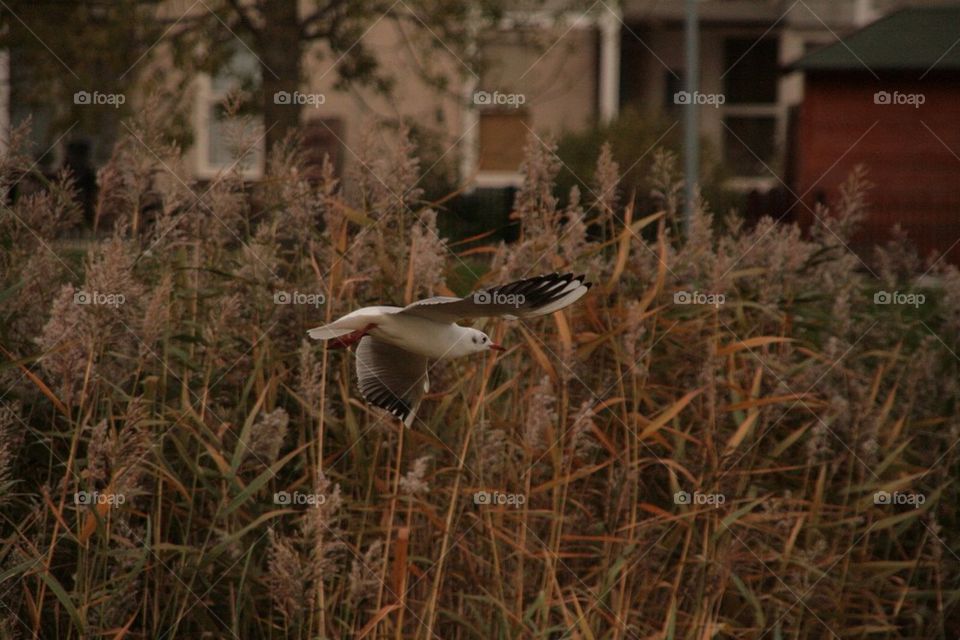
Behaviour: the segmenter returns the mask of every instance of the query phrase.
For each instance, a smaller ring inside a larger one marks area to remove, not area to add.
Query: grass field
[[[561,208],[552,185],[561,167],[550,143],[531,140],[514,215],[523,229],[517,243],[444,241],[436,233],[436,214],[417,187],[423,168],[405,139],[369,145],[355,171],[309,183],[294,150],[274,154],[265,180],[252,191],[235,172],[203,187],[186,179],[179,153],[147,117],[133,124],[100,176],[99,211],[115,228],[84,252],[58,239],[80,216],[70,180],[40,181],[0,212],[2,328],[0,436],[0,638],[828,638],[955,638],[960,625],[957,508],[960,272],[942,262],[924,262],[898,241],[863,262],[845,246],[870,203],[866,177],[853,175],[836,210],[821,209],[809,234],[766,218],[752,229],[703,203],[689,230],[683,230],[678,205],[681,181],[668,154],[659,156],[649,187],[660,207],[639,212],[617,188],[618,167],[603,154],[594,184],[581,184]],[[509,352],[434,364],[431,390],[411,430],[359,401],[350,354],[305,341],[305,330],[367,303],[398,303],[557,270],[585,272],[595,284],[588,296],[566,311],[532,321],[480,323]],[[1,167],[4,190],[23,178],[30,161],[13,152]]]

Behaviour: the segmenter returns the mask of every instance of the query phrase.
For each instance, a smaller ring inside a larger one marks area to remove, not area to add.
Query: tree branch
[[[228,2],[233,8],[243,26],[253,35],[258,38],[261,33],[261,29],[256,26],[253,19],[246,11],[239,0],[227,0]]]

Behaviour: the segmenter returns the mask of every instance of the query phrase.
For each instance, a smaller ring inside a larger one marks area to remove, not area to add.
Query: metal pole
[[[697,10],[697,0],[685,0],[685,56],[686,66],[685,89],[690,99],[684,107],[684,161],[685,183],[684,221],[686,229],[690,229],[693,217],[699,180],[699,153],[698,106],[696,98],[699,82],[699,30]]]

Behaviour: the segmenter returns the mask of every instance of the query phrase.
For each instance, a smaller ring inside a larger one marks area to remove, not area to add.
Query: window
[[[479,130],[478,183],[484,186],[509,186],[518,184],[521,179],[519,169],[524,157],[524,146],[530,135],[531,124],[528,112],[522,108],[511,108],[507,110],[482,110],[479,115]]]
[[[223,171],[236,167],[245,177],[256,179],[262,176],[264,148],[262,119],[248,109],[242,110],[231,120],[226,112],[225,100],[233,93],[245,92],[247,99],[259,94],[260,80],[259,64],[255,56],[245,47],[238,45],[228,62],[213,76],[204,74],[199,77],[195,115],[197,174],[204,178],[213,178]],[[243,144],[241,148],[234,148],[239,143]]]
[[[725,76],[725,96],[728,103],[739,104],[775,103],[777,99],[777,89],[779,76],[778,61],[778,39],[755,40],[738,38],[726,40],[724,44],[724,68],[729,70]]]
[[[751,38],[729,38],[724,43],[724,68],[728,70],[723,78],[725,102],[722,107],[723,129],[722,145],[725,163],[737,179],[760,179],[777,180],[771,173],[780,163],[779,153],[781,148],[783,113],[778,101],[779,87],[779,40],[775,38],[758,40]],[[743,184],[756,185],[755,180]]]

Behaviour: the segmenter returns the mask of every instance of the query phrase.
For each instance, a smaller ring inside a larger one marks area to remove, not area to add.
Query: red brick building
[[[792,68],[804,72],[804,95],[791,131],[791,187],[804,203],[795,209],[801,222],[813,223],[812,210],[816,202],[836,203],[840,186],[856,165],[864,165],[874,186],[869,195],[869,218],[853,245],[858,252],[887,239],[894,224],[899,223],[925,256],[931,252],[945,253],[954,264],[960,263],[960,6],[905,10],[889,15],[838,42],[802,57]]]

